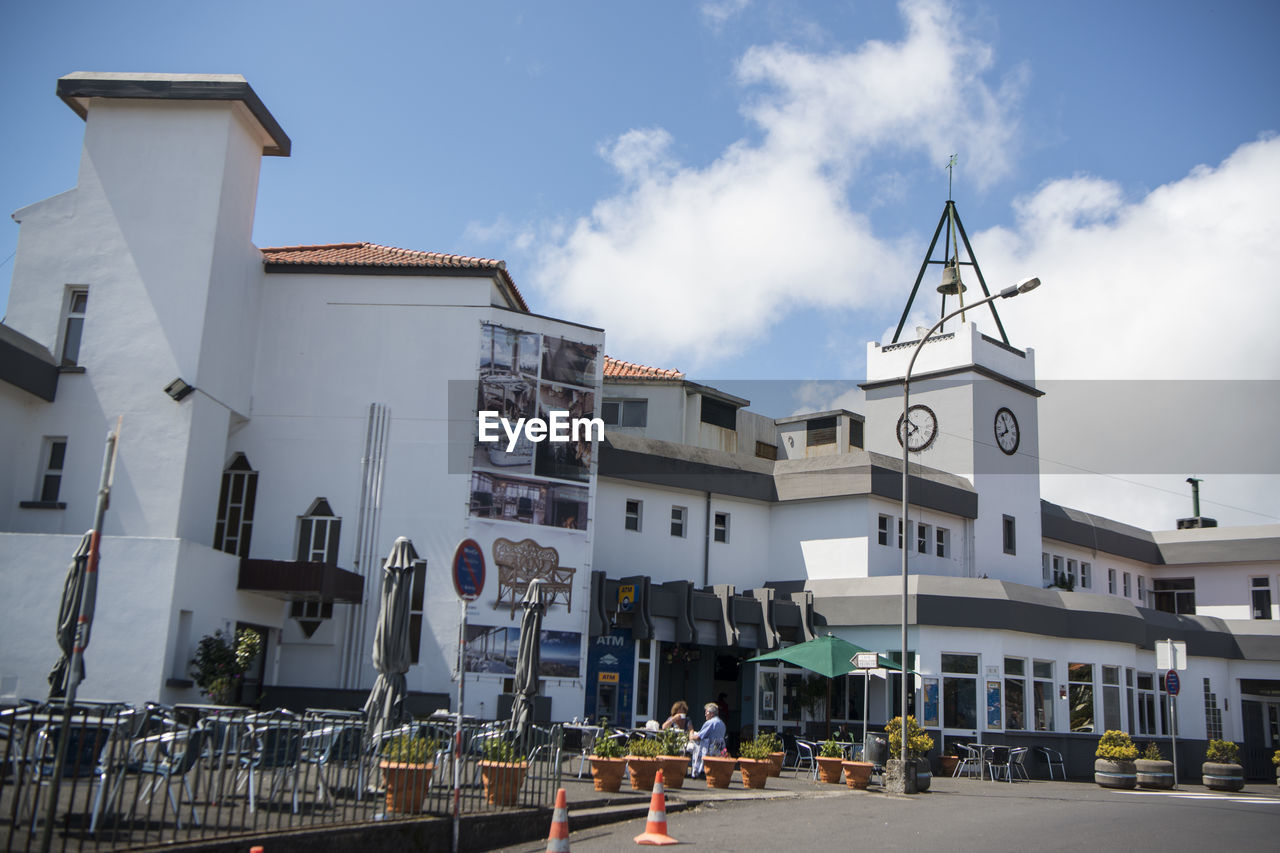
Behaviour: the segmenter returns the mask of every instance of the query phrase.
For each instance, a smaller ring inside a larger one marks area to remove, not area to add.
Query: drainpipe
[[[712,531],[711,491],[707,491],[705,501],[704,549],[703,582],[703,587],[709,586],[709,555]]]

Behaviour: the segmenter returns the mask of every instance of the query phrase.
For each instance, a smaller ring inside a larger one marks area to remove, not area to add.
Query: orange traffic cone
[[[569,853],[570,849],[569,840],[569,831],[567,817],[567,797],[565,789],[561,788],[557,792],[554,812],[546,849],[547,853]]]
[[[667,834],[665,798],[663,779],[663,772],[660,768],[656,774],[645,832],[636,836],[634,840],[637,844],[648,845],[667,845],[680,843],[675,839]]]

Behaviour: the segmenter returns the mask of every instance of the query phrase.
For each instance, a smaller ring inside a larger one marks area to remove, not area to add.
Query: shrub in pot
[[[625,748],[623,743],[619,738],[601,735],[596,737],[589,758],[595,791],[616,792],[620,791],[622,777],[626,769]]]
[[[1276,768],[1277,785],[1280,785],[1280,749],[1277,749],[1273,755],[1272,761]]]
[[[1211,738],[1206,749],[1205,761],[1202,766],[1202,782],[1208,789],[1223,791],[1240,791],[1244,786],[1243,766],[1239,762],[1239,748],[1234,742]]]
[[[911,775],[905,772],[901,765],[902,743],[902,722],[900,717],[895,717],[884,727],[888,739],[888,756],[885,783],[886,790],[896,793],[914,793],[928,791],[932,776],[928,760],[924,756],[934,747],[934,741],[918,724],[912,715],[907,717],[907,759],[915,764],[914,785]]]
[[[1172,761],[1164,760],[1158,746],[1153,742],[1149,742],[1142,754],[1135,762],[1136,772],[1136,782],[1139,787],[1147,789],[1170,789],[1174,788],[1173,765]]]
[[[818,767],[818,774],[821,782],[838,784],[841,780],[844,757],[843,747],[833,740],[828,739],[819,746],[819,754],[815,757]]]
[[[490,805],[515,805],[528,767],[527,762],[514,743],[500,737],[493,737],[483,743],[483,758],[479,763],[486,800]]]
[[[764,732],[757,736],[757,740],[767,751],[767,757],[771,763],[771,776],[780,776],[785,756],[785,751],[781,740],[775,732]]]
[[[669,789],[681,789],[691,759],[687,753],[688,736],[685,731],[673,727],[663,731],[659,738],[661,753],[659,759],[664,778],[664,788]]]
[[[435,739],[401,734],[388,739],[382,747],[379,757],[379,763],[386,789],[385,800],[387,813],[416,814],[423,812],[423,806],[434,770],[434,758],[440,745]]]
[[[1095,782],[1102,787],[1125,789],[1134,789],[1137,783],[1137,772],[1135,762],[1138,752],[1129,735],[1120,730],[1108,730],[1102,735],[1095,753]]]
[[[652,790],[657,771],[661,766],[659,757],[662,753],[661,744],[656,739],[640,738],[628,743],[626,760],[633,790],[648,792]]]
[[[771,742],[763,736],[752,740],[743,742],[740,748],[738,763],[742,773],[744,787],[759,789],[764,788],[767,779],[772,773],[773,763],[771,757]]]
[[[708,788],[728,788],[734,771],[738,763],[737,759],[728,754],[727,750],[722,749],[719,755],[706,754],[703,758],[703,766]]]

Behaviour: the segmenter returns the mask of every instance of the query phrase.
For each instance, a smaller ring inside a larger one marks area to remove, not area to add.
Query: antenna
[[[948,201],[952,201],[952,182],[953,170],[958,161],[958,154],[952,154],[946,167],[948,174]]]

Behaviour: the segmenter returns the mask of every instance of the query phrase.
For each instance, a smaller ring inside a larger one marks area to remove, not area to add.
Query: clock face
[[[900,415],[897,426],[897,437],[900,445],[904,443],[904,431],[906,435],[906,447],[913,452],[917,452],[927,449],[937,437],[938,427],[937,417],[929,407],[924,405],[913,405],[908,410],[905,417],[905,430],[904,426],[904,417]]]
[[[996,412],[994,423],[994,431],[997,444],[1005,454],[1012,455],[1017,452],[1020,442],[1020,433],[1017,419],[1010,409],[1003,407]]]

